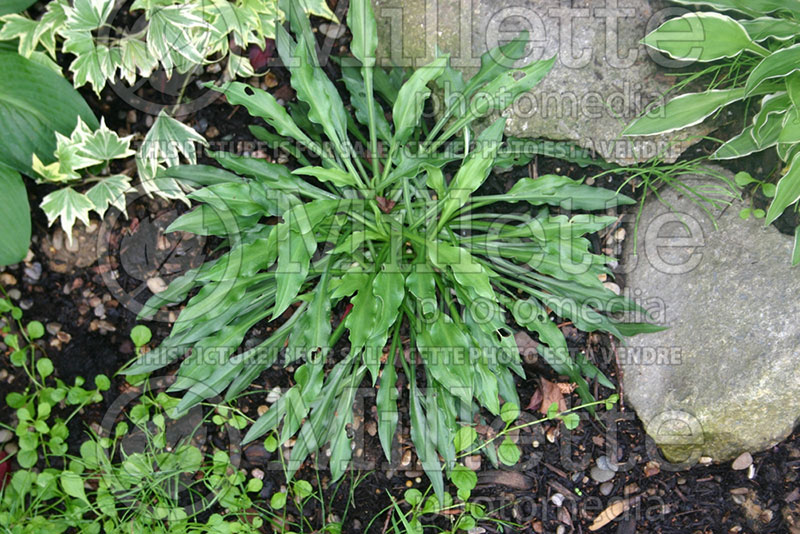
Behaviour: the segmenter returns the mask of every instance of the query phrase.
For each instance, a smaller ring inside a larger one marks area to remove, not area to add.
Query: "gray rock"
[[[505,112],[509,119],[505,133],[516,136],[570,142],[597,152],[607,160],[625,164],[648,159],[658,154],[668,161],[673,161],[700,136],[709,133],[713,128],[704,125],[663,136],[640,138],[621,138],[621,132],[630,121],[641,114],[651,102],[660,103],[674,81],[659,73],[659,66],[674,66],[674,61],[647,50],[639,41],[675,10],[662,9],[656,0],[575,0],[566,3],[560,0],[474,0],[466,3],[461,0],[373,0],[379,30],[381,65],[415,67],[427,64],[435,58],[437,47],[451,56],[451,64],[464,72],[467,78],[478,71],[481,54],[527,29],[530,37],[526,58],[520,63],[557,56],[556,63],[546,79]]]
[[[750,203],[736,200],[729,205],[703,204],[716,219],[717,231],[709,214],[684,195],[669,189],[661,192],[664,202],[671,205],[675,213],[654,199],[646,204],[639,224],[636,256],[632,255],[634,239],[627,239],[623,265],[627,273],[627,293],[647,309],[658,323],[670,326],[666,331],[632,337],[618,353],[624,374],[623,385],[626,400],[633,406],[651,436],[673,464],[691,465],[703,456],[718,461],[733,459],[743,452],[763,450],[779,442],[791,432],[800,415],[800,298],[800,270],[790,267],[793,239],[756,219],[742,220],[737,214]],[[722,181],[693,176],[681,178],[681,182],[698,190],[718,189]],[[716,192],[708,197],[723,198]]]
[[[599,483],[604,483],[609,481],[613,479],[616,474],[612,471],[600,468],[595,466],[591,468],[590,473],[590,477],[595,481]]]
[[[614,488],[614,484],[611,482],[606,482],[602,484],[601,484],[599,489],[600,493],[604,496],[608,496],[612,493]]]

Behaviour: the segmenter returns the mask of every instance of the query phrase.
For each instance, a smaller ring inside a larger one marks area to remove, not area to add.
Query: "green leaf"
[[[347,17],[348,26],[353,36],[350,47],[352,53],[365,67],[370,68],[375,65],[375,54],[378,42],[378,36],[375,18],[370,0],[351,0]]]
[[[73,135],[74,138],[76,133],[80,136],[76,140],[80,141],[80,149],[86,157],[103,162],[107,162],[116,159],[123,159],[135,154],[135,151],[131,150],[130,145],[133,135],[120,138],[117,133],[109,129],[105,124],[104,119],[101,119],[100,127],[93,132],[80,121]]]
[[[800,225],[795,230],[793,247],[792,254],[792,265],[795,266],[800,262]]]
[[[800,43],[795,45],[777,50],[764,59],[751,71],[749,76],[745,85],[745,96],[752,95],[761,84],[770,79],[786,76],[796,71],[800,70]]]
[[[36,0],[5,0],[1,6],[0,4],[0,16],[14,13],[18,13],[25,10],[29,7],[34,4]]]
[[[603,210],[618,205],[633,204],[634,200],[624,195],[602,188],[582,184],[578,181],[567,177],[554,175],[543,175],[535,180],[528,178],[519,179],[513,187],[503,196],[506,201],[512,203],[524,201],[536,206],[541,205],[549,205],[561,207],[572,210]]]
[[[141,347],[147,344],[151,340],[152,336],[151,330],[147,326],[141,325],[137,325],[132,328],[130,335],[131,339],[136,347]]]
[[[644,38],[644,43],[677,59],[705,62],[736,56],[746,50],[751,50],[760,48],[752,42],[745,28],[737,20],[718,13],[703,12],[701,13],[689,13],[680,17],[668,20],[657,29]]]
[[[750,20],[744,19],[738,22],[746,29],[748,34],[753,41],[762,41],[771,38],[779,40],[787,40],[793,38],[800,33],[800,26],[797,22],[785,19],[769,17],[760,17]]]
[[[70,65],[70,69],[73,73],[73,83],[77,87],[90,83],[96,95],[100,95],[101,90],[105,87],[106,81],[114,78],[120,61],[120,52],[118,48],[110,48],[103,44],[95,43],[89,31],[69,31],[63,47],[64,51],[74,54],[76,57]]]
[[[89,226],[89,212],[95,208],[93,202],[85,195],[77,192],[70,187],[65,187],[49,194],[44,197],[40,206],[45,213],[48,219],[48,224],[52,225],[56,220],[60,219],[61,225],[70,243],[72,240],[72,228],[77,218],[85,224],[83,225]]]
[[[505,402],[502,406],[500,414],[502,420],[507,424],[511,424],[515,422],[519,416],[520,410],[518,405],[512,402]]]
[[[494,160],[500,146],[506,121],[506,118],[499,118],[479,135],[476,148],[471,152],[454,177],[447,189],[447,195],[442,207],[441,221],[446,221],[465,204],[472,194],[486,179],[494,164]]]
[[[279,510],[285,507],[287,498],[287,494],[284,492],[277,492],[272,495],[270,501],[270,505],[272,509]]]
[[[448,60],[448,56],[443,56],[416,70],[405,84],[401,88],[393,108],[393,120],[395,128],[394,141],[395,146],[401,146],[409,139],[421,117],[425,101],[430,95],[430,90],[427,86],[429,82],[441,75]]]
[[[30,241],[31,227],[30,209],[26,189],[21,176],[14,170],[0,163],[0,189],[3,193],[3,201],[0,205],[0,267],[19,262],[26,256]]]
[[[747,185],[756,181],[750,174],[744,171],[739,171],[734,177],[734,181],[739,187],[743,187]]]
[[[423,496],[421,492],[415,488],[405,490],[404,495],[404,499],[407,503],[413,507],[422,502]]]
[[[67,25],[72,30],[80,30],[91,31],[97,29],[106,22],[114,5],[114,0],[74,0],[72,7],[66,7],[65,11],[67,15]]]
[[[514,466],[519,460],[521,453],[519,449],[508,436],[506,437],[498,448],[498,457],[503,464],[510,466]]]
[[[786,208],[796,202],[800,197],[800,155],[795,155],[788,168],[778,183],[774,199],[770,205],[766,215],[765,224],[770,224],[781,215]]]
[[[151,10],[147,30],[147,43],[150,53],[155,57],[159,58],[169,77],[176,66],[181,71],[187,71],[189,66],[199,65],[204,63],[207,48],[203,49],[205,40],[196,38],[198,34],[214,32],[211,26],[194,9],[186,9],[184,5],[163,5]]]
[[[59,477],[60,484],[67,495],[77,498],[89,504],[84,488],[83,479],[77,474],[70,471],[63,471]]]
[[[36,450],[20,450],[16,457],[17,461],[21,467],[25,469],[29,469],[33,467],[37,463],[38,459],[38,454]]]
[[[36,365],[37,370],[43,379],[46,378],[52,374],[54,369],[51,360],[45,358],[41,358],[37,360]]]
[[[394,435],[396,431],[399,418],[397,403],[398,393],[396,387],[396,383],[397,375],[395,367],[395,351],[388,356],[386,363],[383,368],[380,380],[380,386],[377,393],[376,402],[378,413],[378,431],[380,442],[387,460],[391,462],[391,447]]]
[[[477,438],[477,433],[474,428],[467,426],[461,426],[455,434],[454,441],[456,452],[461,452],[469,448],[474,443]]]
[[[136,190],[130,186],[130,177],[120,174],[103,178],[99,181],[86,192],[86,197],[91,201],[94,206],[94,211],[102,218],[109,206],[113,206],[123,213],[126,213],[126,193]]]
[[[47,68],[24,58],[13,52],[0,50],[0,67],[5,72],[14,72],[13,76],[0,76],[0,130],[20,134],[0,136],[0,162],[23,174],[32,175],[32,153],[46,163],[54,161],[53,156],[56,146],[55,131],[67,135],[75,129],[79,116],[89,127],[98,128],[98,123],[88,106],[70,83]]]
[[[560,418],[564,423],[565,427],[569,430],[573,430],[579,426],[580,422],[580,416],[575,413],[563,414]]]
[[[681,95],[669,101],[666,105],[658,107],[633,122],[623,131],[623,135],[632,136],[645,136],[671,132],[692,126],[701,122],[719,109],[731,103],[742,99],[746,96],[744,87],[735,89],[711,90],[700,93],[692,93]]]
[[[357,183],[356,178],[351,174],[340,169],[317,167],[303,167],[292,171],[294,174],[312,176],[324,182],[330,182],[339,187],[356,187]]]
[[[476,473],[470,469],[462,465],[457,465],[452,470],[449,477],[459,490],[472,491],[477,484],[478,479]]]

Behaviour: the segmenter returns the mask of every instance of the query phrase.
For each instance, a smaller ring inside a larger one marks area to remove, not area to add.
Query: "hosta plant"
[[[676,0],[678,4],[702,6],[729,13],[704,12],[690,13],[667,21],[645,38],[645,44],[676,59],[709,64],[699,73],[711,75],[711,86],[705,91],[680,95],[633,122],[623,133],[630,135],[653,135],[677,130],[697,124],[730,104],[746,100],[758,110],[738,134],[723,144],[711,155],[712,159],[722,160],[733,159],[769,149],[775,150],[783,163],[783,169],[765,218],[767,224],[773,222],[790,206],[797,208],[797,201],[800,196],[800,86],[800,2],[793,0],[777,2],[770,0],[741,1],[729,0],[708,0],[698,1]],[[800,231],[796,231],[792,264],[800,263]]]
[[[278,53],[291,72],[291,83],[307,114],[290,115],[269,93],[237,82],[218,88],[232,105],[241,105],[275,132],[254,125],[254,134],[267,138],[281,135],[303,166],[292,169],[257,158],[215,153],[221,168],[200,165],[172,167],[163,176],[204,186],[189,195],[201,205],[176,220],[169,228],[225,238],[225,254],[180,278],[148,302],[142,316],[191,296],[164,342],[125,371],[132,374],[151,372],[182,358],[174,389],[185,390],[178,412],[218,393],[232,399],[275,362],[294,368],[292,385],[248,431],[245,442],[275,431],[281,444],[299,432],[287,469],[291,477],[310,453],[328,444],[333,479],[340,476],[351,458],[351,439],[347,431],[357,386],[377,386],[378,434],[387,458],[398,423],[398,374],[405,374],[412,441],[438,495],[443,495],[442,457],[447,474],[456,465],[455,435],[461,424],[470,425],[483,409],[494,414],[519,410],[514,375],[525,376],[513,333],[519,324],[539,336],[539,351],[558,373],[568,376],[584,399],[592,400],[586,376],[613,387],[584,356],[572,357],[551,312],[587,331],[606,331],[621,337],[643,327],[615,321],[608,313],[635,309],[635,305],[607,290],[600,281],[609,258],[592,253],[585,235],[610,225],[614,216],[553,214],[552,210],[603,210],[632,200],[558,175],[519,179],[505,195],[480,193],[502,144],[505,119],[497,119],[478,133],[474,121],[503,109],[548,74],[552,58],[509,69],[508,64],[524,55],[525,39],[518,39],[484,55],[480,71],[466,83],[442,56],[403,81],[375,67],[376,28],[369,0],[352,0],[347,19],[353,35],[352,58],[340,60],[353,115],[317,61],[311,27],[296,3],[284,3],[294,36],[281,26],[276,27]],[[429,128],[422,117],[431,82],[445,77],[459,89],[438,123]],[[269,336],[245,351],[237,350],[253,326],[274,319]],[[361,152],[353,139],[367,141]]]

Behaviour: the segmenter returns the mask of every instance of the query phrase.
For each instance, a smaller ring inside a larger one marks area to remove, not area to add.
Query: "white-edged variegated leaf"
[[[86,31],[91,31],[97,29],[106,22],[114,5],[114,0],[75,0],[70,8],[68,5],[65,10],[67,18],[67,24],[71,30]]]
[[[147,43],[135,36],[127,36],[119,41],[120,53],[120,75],[128,84],[133,85],[137,77],[149,78],[158,65],[158,59],[150,53],[147,47]]]
[[[93,90],[99,96],[100,92],[104,87],[107,79],[113,79],[120,62],[120,48],[110,48],[104,44],[96,44],[90,31],[70,31],[65,32],[65,39],[63,50],[76,56],[70,66],[73,76],[73,83],[77,88],[87,83],[91,84]]]
[[[166,71],[169,75],[174,68],[185,71],[185,65],[199,65],[204,62],[206,49],[209,41],[213,41],[213,37],[206,37],[214,32],[213,27],[204,20],[200,14],[184,5],[155,6],[150,12],[150,17],[147,32],[147,44],[152,55],[159,58]]]
[[[49,225],[60,219],[61,226],[67,236],[69,242],[72,243],[72,228],[76,220],[82,221],[85,225],[89,226],[89,214],[95,207],[91,200],[85,195],[80,193],[69,187],[65,187],[49,194],[43,198],[40,206],[47,216]]]
[[[304,9],[307,13],[321,17],[339,23],[338,19],[334,13],[327,4],[326,0],[296,0],[303,4]]]
[[[701,122],[719,109],[733,102],[743,99],[745,95],[745,88],[733,88],[735,89],[711,90],[699,93],[690,93],[679,96],[669,101],[666,105],[657,107],[627,126],[622,134],[628,136],[645,136],[671,132],[692,126]]]
[[[38,36],[37,34],[38,22],[22,15],[16,14],[11,14],[0,18],[2,25],[0,28],[0,41],[8,41],[18,39],[18,50],[19,54],[25,57],[29,57],[36,47],[38,43]]]
[[[756,51],[765,56],[768,52],[752,41],[744,27],[733,18],[717,13],[702,13],[690,13],[667,21],[644,38],[644,43],[677,59],[705,62],[736,56],[746,50]]]
[[[125,175],[118,174],[104,178],[98,182],[86,192],[86,196],[94,205],[94,211],[102,218],[109,206],[113,206],[125,215],[126,211],[126,201],[125,194],[133,190],[130,185],[130,178]]]
[[[80,150],[83,155],[90,158],[106,162],[116,159],[126,158],[135,154],[135,151],[130,148],[130,143],[133,136],[128,136],[120,138],[117,133],[109,129],[102,118],[100,126],[96,131],[82,134],[81,145]],[[79,124],[76,132],[78,131],[82,122],[79,118]]]
[[[196,164],[195,142],[208,147],[207,141],[193,129],[170,117],[162,110],[148,132],[137,154],[137,167],[146,175],[141,178],[154,178],[160,164],[170,167],[180,164],[182,155],[189,164]]]

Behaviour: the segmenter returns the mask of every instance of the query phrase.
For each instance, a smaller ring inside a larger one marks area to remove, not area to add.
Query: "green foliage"
[[[139,76],[148,78],[156,68],[163,68],[170,77],[174,72],[187,73],[201,66],[213,63],[223,63],[231,77],[255,75],[249,62],[232,50],[232,45],[245,50],[251,43],[263,48],[266,39],[275,37],[275,23],[283,18],[283,14],[277,7],[277,0],[234,1],[220,0],[135,0],[128,9],[134,17],[143,16],[147,24],[131,33],[110,29],[116,15],[115,0],[51,0],[37,21],[19,12],[32,2],[17,2],[14,11],[3,12],[0,41],[18,39],[19,54],[28,57],[42,49],[55,61],[58,52],[75,54],[75,58],[70,66],[76,88],[89,83],[98,96],[105,85],[120,78],[132,85]],[[309,13],[332,20],[337,19],[324,0],[304,0],[305,9]]]
[[[743,100],[756,104],[755,99],[760,98],[760,106],[752,119],[752,125],[745,125],[740,134],[721,145],[710,158],[715,159],[733,159],[768,149],[776,150],[784,166],[769,207],[763,215],[767,224],[771,223],[800,198],[800,83],[797,64],[800,59],[800,5],[796,2],[686,1],[681,4],[707,5],[721,11],[736,11],[738,19],[725,14],[705,12],[691,13],[667,21],[645,38],[646,44],[677,59],[704,62],[715,62],[716,66],[703,69],[701,74],[713,74],[711,85],[707,91],[681,95],[633,122],[625,131],[625,135],[653,135],[681,129],[698,123],[732,103]],[[761,210],[750,209],[741,216],[762,216]],[[800,254],[793,254],[792,264],[800,263]],[[796,241],[800,240],[800,229],[796,233]],[[728,76],[718,76],[727,69]]]
[[[59,135],[72,131],[80,120],[97,127],[96,118],[78,93],[58,74],[48,68],[8,50],[0,48],[0,68],[7,75],[0,77],[0,126],[6,134],[0,138],[0,188],[3,192],[4,201],[0,211],[0,265],[5,265],[19,261],[26,255],[30,239],[30,219],[27,195],[19,173],[34,176],[31,155],[40,157],[50,162],[56,147],[54,134]]]
[[[513,334],[513,321],[539,335],[541,353],[557,372],[568,376],[585,402],[593,400],[583,374],[600,373],[591,364],[574,362],[548,308],[587,331],[603,330],[621,336],[620,323],[607,314],[638,308],[605,288],[597,276],[610,274],[605,257],[591,253],[585,234],[607,227],[616,218],[602,215],[552,215],[550,208],[600,210],[633,200],[559,175],[521,180],[504,196],[479,193],[498,158],[506,119],[497,119],[480,132],[474,122],[502,109],[544,77],[552,65],[552,58],[510,70],[492,61],[492,51],[483,58],[481,71],[462,91],[475,99],[452,103],[431,131],[421,118],[430,83],[442,76],[458,77],[444,55],[403,81],[373,66],[375,27],[366,0],[353,0],[349,17],[357,59],[342,59],[356,113],[350,119],[338,91],[318,65],[309,21],[296,9],[286,8],[294,37],[280,25],[276,29],[278,52],[288,66],[303,114],[288,113],[269,93],[237,82],[218,88],[232,105],[240,105],[304,149],[307,165],[294,171],[264,160],[221,153],[212,155],[224,169],[200,165],[171,167],[159,175],[200,188],[189,196],[201,204],[169,227],[225,239],[225,253],[171,284],[148,302],[141,314],[144,318],[164,304],[182,301],[197,288],[174,325],[170,336],[125,371],[130,374],[146,373],[167,366],[191,348],[191,355],[182,360],[174,390],[185,390],[178,412],[218,394],[233,398],[276,361],[294,367],[293,384],[247,432],[245,443],[274,431],[278,445],[297,435],[286,470],[290,480],[309,455],[327,444],[333,480],[340,478],[351,458],[352,407],[357,386],[378,385],[379,437],[388,457],[397,424],[397,376],[401,370],[409,384],[411,438],[438,497],[445,498],[443,476],[455,467],[458,421],[472,421],[482,408],[512,420],[519,405],[513,375],[525,376]],[[236,352],[250,329],[260,321],[282,318],[260,344],[244,352]],[[518,39],[503,48],[505,54],[521,57],[525,42]],[[367,141],[369,158],[360,156],[348,134]],[[346,332],[349,352],[334,359],[333,348]],[[401,332],[408,330],[412,356],[405,357]],[[516,212],[488,209],[505,202],[518,204]],[[378,137],[385,140],[389,154],[377,151]],[[506,444],[503,459],[512,463],[514,454]],[[461,435],[457,447],[469,447],[469,436]],[[381,121],[392,109],[391,127]],[[632,333],[640,325],[624,325]]]

